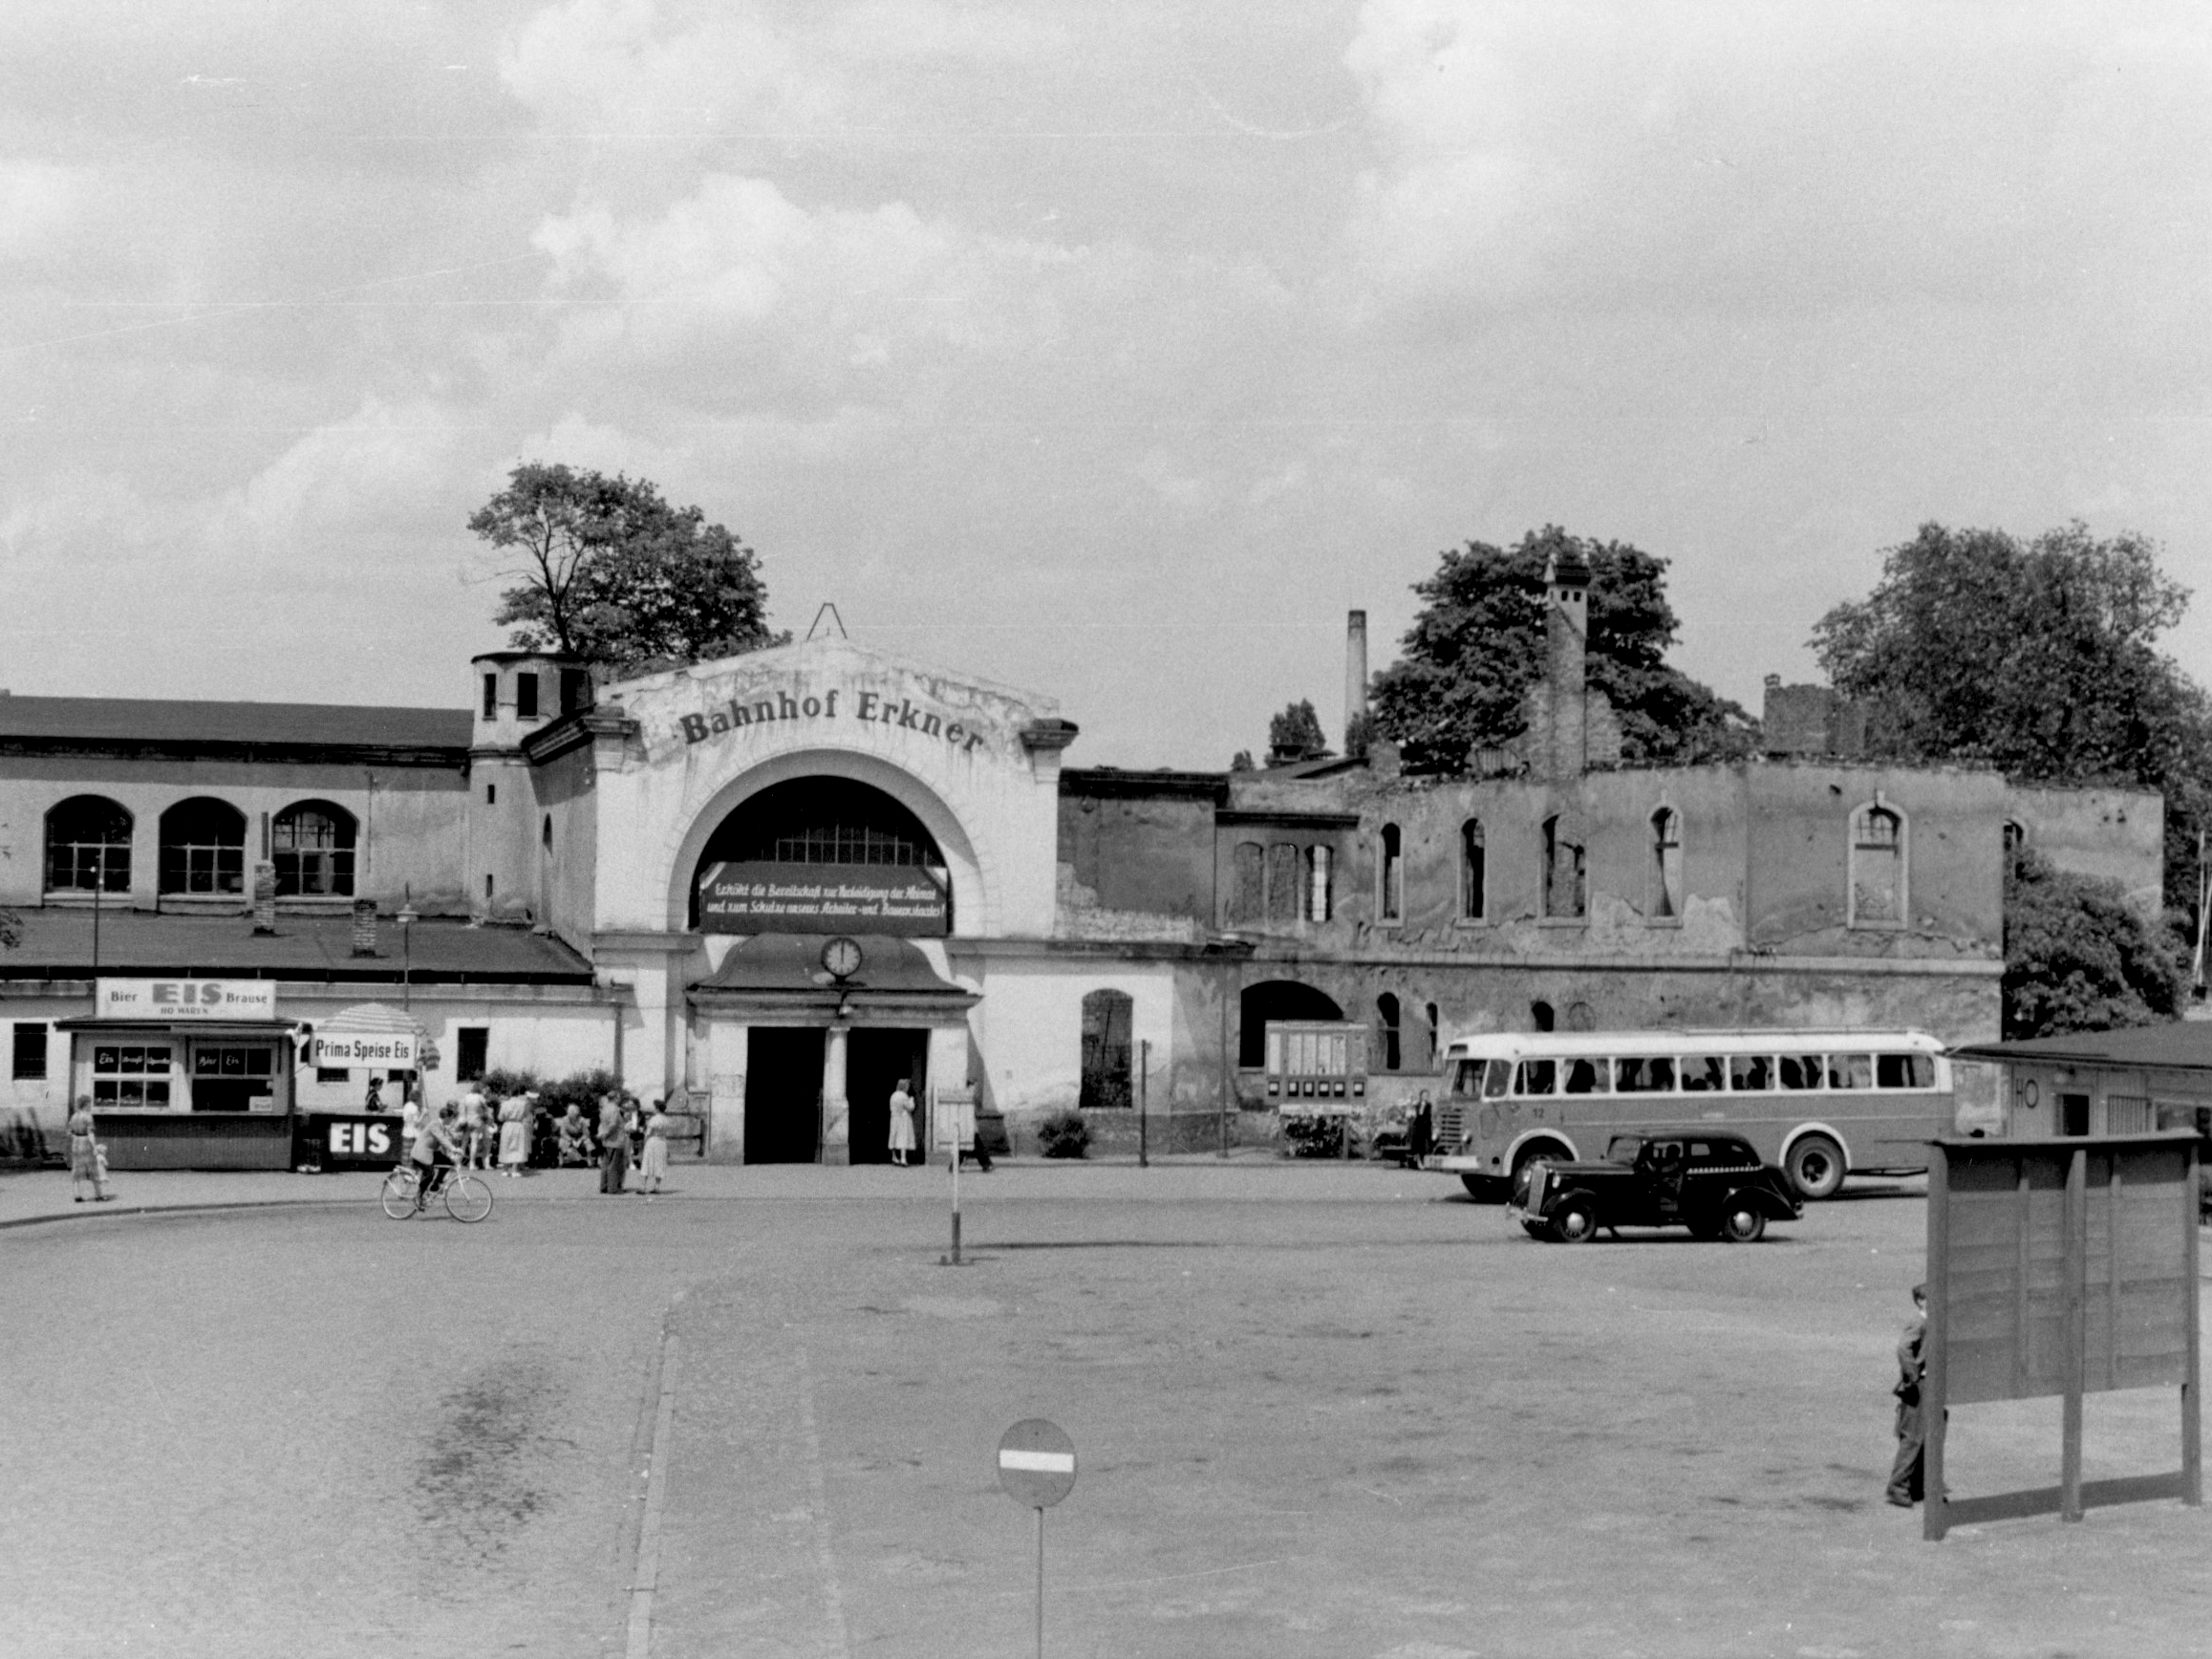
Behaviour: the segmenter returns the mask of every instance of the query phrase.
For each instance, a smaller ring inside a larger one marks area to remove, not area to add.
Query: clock
[[[840,980],[848,979],[857,972],[863,962],[863,953],[858,942],[849,937],[839,936],[828,939],[823,947],[820,958],[821,964],[832,977]]]

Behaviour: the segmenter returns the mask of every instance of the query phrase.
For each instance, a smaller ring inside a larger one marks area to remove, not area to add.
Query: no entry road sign
[[[1002,1437],[998,1454],[999,1481],[1009,1496],[1021,1504],[1041,1510],[1060,1502],[1071,1492],[1076,1476],[1075,1447],[1064,1432],[1046,1419],[1027,1419],[1013,1425]]]

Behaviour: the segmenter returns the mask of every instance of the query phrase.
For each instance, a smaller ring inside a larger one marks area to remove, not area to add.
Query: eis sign
[[[198,1021],[275,1020],[275,981],[197,979],[101,979],[97,981],[95,1018],[188,1023]]]
[[[798,696],[785,691],[731,700],[678,718],[677,724],[687,745],[695,745],[755,726],[794,722],[836,721],[885,725],[945,743],[961,753],[972,752],[987,734],[903,697],[893,698],[874,690],[844,688],[832,688],[818,695]]]

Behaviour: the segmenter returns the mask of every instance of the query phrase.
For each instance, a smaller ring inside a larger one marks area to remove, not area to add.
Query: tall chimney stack
[[[1367,708],[1367,683],[1366,614],[1364,609],[1349,610],[1347,620],[1344,707],[1345,733],[1344,749],[1348,757],[1364,751]]]
[[[1586,690],[1587,596],[1591,576],[1590,566],[1570,543],[1555,550],[1547,562],[1547,675],[1552,728],[1549,735],[1550,778],[1562,782],[1580,778],[1588,760],[1588,722]]]

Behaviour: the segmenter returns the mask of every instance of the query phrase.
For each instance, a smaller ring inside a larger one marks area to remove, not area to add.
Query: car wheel
[[[1552,1239],[1563,1243],[1577,1243],[1588,1241],[1599,1231],[1599,1223],[1594,1205],[1588,1196],[1578,1195],[1561,1201],[1552,1212],[1549,1224]]]
[[[1521,1222],[1524,1232],[1533,1239],[1541,1240],[1549,1238],[1549,1230],[1546,1224],[1532,1220]]]
[[[1786,1174],[1801,1196],[1809,1201],[1832,1197],[1840,1188],[1845,1174],[1845,1163],[1840,1150],[1835,1142],[1823,1134],[1808,1134],[1792,1145],[1786,1163]]]
[[[1767,1217],[1763,1213],[1744,1203],[1732,1203],[1726,1208],[1720,1219],[1720,1237],[1730,1242],[1750,1242],[1758,1240],[1764,1234]]]
[[[1462,1174],[1460,1177],[1463,1187],[1471,1197],[1483,1199],[1493,1196],[1493,1178],[1474,1174]]]

